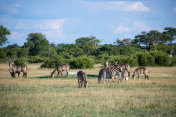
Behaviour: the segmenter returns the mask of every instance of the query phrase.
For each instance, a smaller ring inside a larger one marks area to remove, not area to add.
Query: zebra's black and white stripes
[[[105,67],[101,69],[100,68],[98,79],[98,83],[100,83],[102,75],[104,78],[104,84],[106,81],[107,83],[109,79],[113,79],[117,76],[118,76],[119,82],[119,84],[122,80],[122,68],[120,67]]]

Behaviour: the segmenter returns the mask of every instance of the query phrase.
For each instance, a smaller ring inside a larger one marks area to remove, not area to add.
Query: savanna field
[[[29,64],[28,67],[29,69],[27,78],[11,78],[8,68],[9,68],[8,64],[0,64],[0,117],[39,117],[43,116],[48,117],[60,116],[71,117],[83,117],[81,116],[87,117],[102,116],[100,117],[121,116],[139,116],[143,117],[148,116],[161,116],[165,117],[167,116],[172,117],[176,116],[176,67],[149,67],[149,72],[150,80],[145,80],[141,74],[142,80],[132,80],[130,76],[128,81],[118,84],[117,79],[111,80],[108,84],[103,84],[103,82],[100,84],[97,83],[97,78],[99,70],[101,66],[97,65],[92,69],[84,69],[88,76],[88,80],[89,84],[87,89],[83,88],[78,88],[77,76],[73,74],[66,78],[65,73],[63,78],[56,77],[52,79],[50,77],[50,73],[54,69],[41,69],[39,64]],[[136,68],[131,68],[131,75],[133,71]],[[71,70],[72,73],[80,70]]]

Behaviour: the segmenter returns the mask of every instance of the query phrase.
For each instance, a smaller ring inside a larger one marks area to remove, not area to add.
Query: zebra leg
[[[105,71],[103,74],[104,79],[104,83],[106,83],[106,76],[107,78],[106,73]]]
[[[98,84],[100,84],[101,80],[101,76],[99,76],[98,79]]]
[[[118,81],[119,84],[122,80],[122,72],[119,72]]]

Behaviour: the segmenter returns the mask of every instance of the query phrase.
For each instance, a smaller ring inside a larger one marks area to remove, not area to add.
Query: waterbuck
[[[122,69],[126,69],[127,73],[128,71],[128,76],[130,76],[130,65],[129,64],[125,64],[119,65],[118,62],[119,61],[114,61],[114,67],[120,67],[118,66],[122,67]]]
[[[70,69],[70,66],[68,64],[64,64],[62,65],[61,65],[57,67],[56,68],[52,73],[51,71],[51,78],[53,78],[57,73],[57,76],[60,72],[61,76],[62,77],[63,77],[62,72],[65,71],[66,71],[66,74],[68,78],[68,73]]]
[[[145,78],[146,80],[146,78],[149,79],[149,75],[148,74],[149,70],[145,67],[139,67],[134,70],[132,78],[135,80],[135,79],[138,74],[138,79],[140,79],[139,76],[139,74],[144,74]]]
[[[12,77],[16,77],[16,73],[18,73],[18,78],[20,76],[20,72],[23,72],[23,76],[21,77],[27,77],[27,70],[28,70],[27,66],[24,65],[20,66],[16,65],[11,61],[9,61],[9,72],[10,72]]]
[[[87,77],[87,76],[85,72],[81,71],[80,70],[77,74],[78,82],[78,88],[81,88],[84,82],[84,86],[86,89],[88,84]]]
[[[122,79],[123,81],[126,80],[124,81],[128,80],[128,71],[125,69],[123,69],[122,72]]]

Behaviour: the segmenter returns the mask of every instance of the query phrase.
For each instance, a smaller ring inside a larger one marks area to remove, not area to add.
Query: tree
[[[0,25],[0,46],[4,45],[7,41],[8,40],[6,36],[6,35],[10,35],[10,31],[6,28],[2,26],[4,25]]]
[[[151,47],[154,45],[158,44],[161,38],[161,33],[156,30],[152,30],[147,33],[145,42],[147,43],[149,50],[150,51],[151,51]]]
[[[168,36],[169,36],[167,39],[167,40],[169,43],[171,47],[171,48],[175,48],[174,47],[172,43],[176,38],[176,28],[168,27],[164,28],[165,31],[163,33],[167,35]],[[173,49],[171,49],[170,52],[170,56],[174,55],[173,54]]]
[[[28,34],[27,42],[24,44],[24,47],[27,47],[29,50],[29,55],[34,56],[48,56],[49,48],[49,43],[45,36],[46,35],[44,35],[41,33],[32,33]]]
[[[139,48],[140,46],[141,48],[142,44],[147,46],[147,43],[145,42],[147,33],[148,32],[144,31],[142,32],[141,33],[141,34],[136,35],[134,41],[133,39],[132,43],[138,45]]]
[[[89,36],[91,37],[83,37],[76,39],[76,45],[84,50],[84,52],[88,55],[92,54],[90,53],[98,49],[99,47],[98,43],[101,41],[95,38],[97,37],[93,36]]]
[[[131,46],[131,39],[130,38],[126,38],[122,40],[117,39],[116,44],[117,42],[117,46],[118,45],[121,47],[127,46]]]
[[[163,33],[167,35],[173,37],[168,40],[171,45],[172,43],[176,38],[176,28],[168,27],[164,28],[165,31]]]

